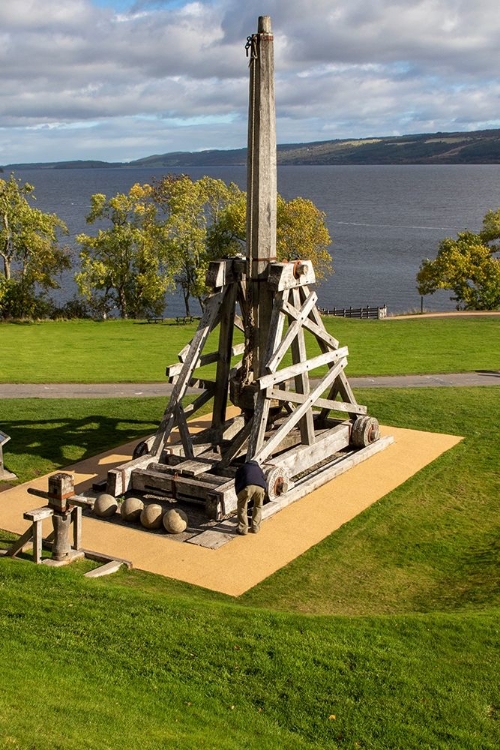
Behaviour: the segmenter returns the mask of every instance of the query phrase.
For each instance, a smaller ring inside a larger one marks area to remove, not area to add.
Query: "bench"
[[[176,319],[177,324],[184,323],[182,324],[190,323],[194,322],[195,318],[194,316],[190,315],[188,316],[177,316]]]
[[[147,320],[148,324],[151,323],[163,323],[164,318],[162,317],[148,317]]]

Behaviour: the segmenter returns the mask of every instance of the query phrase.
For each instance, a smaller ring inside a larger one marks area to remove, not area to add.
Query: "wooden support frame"
[[[229,506],[230,484],[214,492],[213,476],[228,476],[246,458],[287,470],[289,478],[329,461],[331,454],[348,448],[351,440],[365,440],[358,420],[367,419],[367,407],[358,404],[344,372],[349,350],[326,330],[317,306],[317,294],[309,287],[316,281],[312,262],[302,259],[283,263],[276,260],[276,143],[275,138],[273,38],[269,16],[259,17],[258,32],[247,39],[250,64],[247,194],[247,255],[210,262],[206,284],[212,290],[193,340],[179,352],[178,362],[168,367],[166,373],[173,386],[172,394],[148,453],[108,473],[108,491],[118,495],[133,487],[172,490],[172,472],[160,470],[174,456],[183,494],[192,486],[193,500],[205,496],[207,504]],[[211,425],[198,436],[191,434],[188,418],[213,398]],[[241,410],[241,421],[228,427],[227,410],[229,396]],[[215,380],[196,376],[195,370],[217,363]],[[208,337],[218,327],[219,338],[215,350],[204,352]],[[202,389],[191,404],[182,403],[189,387]],[[235,328],[244,331],[245,343],[232,345]],[[170,443],[173,427],[178,427],[180,440],[175,446]],[[308,350],[311,339],[319,354],[311,355]]]

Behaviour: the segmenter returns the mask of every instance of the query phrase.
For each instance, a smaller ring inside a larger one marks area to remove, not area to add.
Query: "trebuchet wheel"
[[[351,433],[351,444],[356,447],[362,448],[367,446],[374,442],[380,438],[380,432],[378,420],[372,417],[366,416],[360,416],[355,419]]]

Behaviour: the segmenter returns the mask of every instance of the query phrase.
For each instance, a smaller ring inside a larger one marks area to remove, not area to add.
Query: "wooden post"
[[[248,143],[247,200],[247,252],[249,264],[249,293],[253,316],[253,379],[257,379],[263,372],[263,358],[266,352],[273,301],[273,294],[266,282],[270,261],[276,260],[276,215],[277,193],[276,146],[273,37],[271,29],[271,20],[269,16],[260,16],[258,23],[258,33],[249,38],[250,56],[250,75]]]

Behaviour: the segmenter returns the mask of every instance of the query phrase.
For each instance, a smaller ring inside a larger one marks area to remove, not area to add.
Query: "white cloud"
[[[5,162],[75,158],[136,158],[157,152],[219,147],[239,147],[245,144],[248,69],[244,51],[245,38],[256,30],[261,4],[250,0],[214,0],[210,2],[92,0],[18,0],[0,5],[0,160]],[[494,0],[314,0],[268,0],[266,10],[271,16],[275,35],[278,138],[280,142],[433,130],[466,130],[497,125],[500,89],[498,84],[500,19]]]

